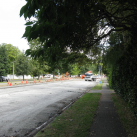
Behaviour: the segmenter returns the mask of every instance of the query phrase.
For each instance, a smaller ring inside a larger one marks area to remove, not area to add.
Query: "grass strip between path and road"
[[[51,123],[44,129],[43,129],[37,133],[38,134],[34,136],[37,137],[85,137],[89,136],[91,124],[93,120],[95,112],[96,112],[101,94],[99,93],[87,93],[79,99],[69,108],[60,115],[59,116],[55,118],[55,120]]]
[[[112,96],[113,101],[116,108],[117,112],[119,115],[121,121],[123,125],[123,126],[128,134],[128,137],[137,137],[137,117],[136,119],[133,113],[130,109],[127,103],[119,96],[115,93],[113,93]]]
[[[93,89],[92,87],[91,90],[102,90],[102,86],[103,86],[104,81],[103,79],[101,84],[98,83],[95,87],[94,85]]]

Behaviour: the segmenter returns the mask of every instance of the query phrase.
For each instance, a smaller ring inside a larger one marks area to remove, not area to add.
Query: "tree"
[[[31,59],[32,68],[31,69],[31,74],[34,76],[38,76],[38,79],[42,73],[43,75],[47,72],[49,71],[49,66],[45,65],[46,64],[42,64],[37,60]]]
[[[9,64],[8,63],[8,57],[6,52],[6,48],[2,45],[0,45],[0,75],[3,76],[7,75],[8,71]]]
[[[28,57],[26,57],[23,53],[21,54],[17,57],[17,58],[15,62],[15,71],[16,75],[23,75],[23,81],[24,79],[24,75],[28,75],[32,73],[31,72],[32,66]]]
[[[86,73],[88,71],[92,70],[93,75],[94,74],[97,74],[98,72],[97,65],[95,64],[86,64],[80,67],[81,73],[82,74]]]
[[[31,1],[27,0],[27,3],[21,8],[20,12],[20,16],[24,15],[25,19],[31,18],[32,16],[38,18],[33,21],[28,21],[26,24],[26,30],[23,36],[29,40],[39,37],[41,42],[47,41],[46,42],[41,49],[46,52],[49,58],[50,62],[56,62],[61,55],[66,51],[68,47],[73,51],[79,52],[83,50],[88,50],[92,47],[97,47],[98,43],[104,38],[109,36],[111,33],[116,31],[125,34],[129,34],[125,37],[132,35],[136,32],[137,28],[137,2],[134,0],[131,1],[127,0],[122,1],[116,0],[115,1],[109,0],[101,0],[103,1],[98,0],[94,1],[90,0],[84,0],[76,1],[78,0],[69,1],[51,0],[43,1],[39,1],[35,0]],[[39,50],[37,54],[41,54],[41,50]]]
[[[29,44],[30,49],[26,51],[26,55],[31,55],[32,60],[31,61],[33,65],[33,67],[32,72],[33,76],[38,76],[39,78],[40,74],[46,74],[44,73],[50,70],[48,69],[52,68],[48,65],[51,63],[48,63],[48,60],[46,54],[43,53],[46,53],[42,51],[41,48],[43,46],[43,42],[42,44],[39,40],[39,38],[31,40],[28,44]],[[38,51],[41,50],[41,55],[38,55],[37,52]],[[44,44],[45,42],[46,42],[45,40]]]
[[[16,47],[10,44],[3,43],[2,46],[4,46],[6,50],[9,67],[8,68],[8,73],[11,74],[12,74],[13,70],[13,61],[15,61],[18,55],[21,54],[21,51]]]
[[[76,63],[72,65],[71,72],[72,75],[79,75],[81,70],[79,69],[81,68],[79,68],[77,63]]]

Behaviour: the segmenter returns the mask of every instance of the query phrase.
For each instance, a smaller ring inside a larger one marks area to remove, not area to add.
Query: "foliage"
[[[95,64],[88,64],[84,65],[80,67],[81,71],[81,74],[83,74],[90,70],[92,70],[93,75],[94,74],[97,74],[98,72],[97,65]]]
[[[119,115],[121,122],[123,126],[126,130],[126,133],[127,131],[129,137],[136,137],[137,135],[137,120],[136,118],[130,109],[128,105],[121,97],[116,94],[113,93],[112,96],[113,101],[115,105],[117,111]]]
[[[115,91],[116,92],[129,104],[132,109],[132,110],[137,117],[137,101],[136,103],[137,97],[137,79],[137,73],[136,69],[137,63],[136,61],[137,57],[137,48],[134,48],[131,44],[129,48],[128,46],[128,49],[124,54],[117,62],[114,67],[113,70],[112,77],[113,75],[112,81],[113,87]],[[134,44],[135,46],[135,43]]]
[[[81,70],[79,69],[81,68],[79,68],[77,63],[76,63],[72,65],[71,72],[72,75],[79,75]]]
[[[124,54],[124,52],[126,49],[125,45],[122,38],[123,38],[121,34],[119,33],[115,33],[117,32],[113,33],[112,33],[109,38],[108,41],[109,45],[110,44],[106,49],[104,47],[103,54],[103,71],[106,75],[107,74],[108,77],[109,87],[112,88],[112,75],[113,67],[115,67],[115,64],[120,57]]]
[[[7,57],[9,66],[8,69],[8,73],[11,74],[12,74],[13,70],[13,60],[14,62],[17,58],[20,53],[21,55],[21,51],[16,47],[10,44],[3,43],[3,44],[1,45],[5,47],[8,58]]]
[[[43,75],[48,71],[49,67],[47,65],[39,63],[39,61],[37,60],[32,59],[30,62],[31,62],[32,66],[31,70],[31,74],[34,76],[38,76],[39,77],[42,73]]]
[[[29,45],[30,49],[26,51],[26,55],[31,55],[32,60],[31,61],[32,65],[33,63],[32,71],[32,75],[35,76],[40,76],[40,74],[45,74],[45,72],[49,71],[50,68],[47,61],[46,60],[46,54],[45,56],[43,51],[42,55],[37,55],[37,50],[41,50],[41,48],[43,45],[39,40],[39,38],[36,39],[34,39],[29,42]]]
[[[96,53],[96,49],[98,49],[98,44],[100,40],[106,37],[114,31],[119,31],[123,32],[127,31],[131,31],[132,26],[136,24],[135,17],[136,19],[136,5],[127,0],[125,1],[111,1],[113,0],[102,1],[98,0],[94,2],[94,1],[87,0],[87,1],[83,0],[79,1],[75,0],[71,1],[62,1],[58,0],[54,1],[55,0],[39,1],[35,0],[31,1],[27,0],[27,4],[23,6],[20,11],[20,16],[24,15],[25,19],[31,18],[33,15],[37,19],[33,21],[28,21],[26,24],[26,30],[23,36],[29,40],[39,38],[42,43],[46,41],[40,50],[36,51],[39,56],[41,53],[46,51],[49,60],[52,64],[58,61],[64,52],[66,52],[69,47],[71,51],[75,51],[79,52],[82,51],[86,51],[93,48],[93,53]]]
[[[44,41],[50,38],[47,42],[53,42],[50,44],[54,44],[53,40],[55,40],[55,44],[57,41],[56,42],[57,38],[59,42],[65,45],[71,44],[73,49],[77,49],[77,47],[81,48],[81,42],[84,44],[85,41],[85,47],[95,42],[109,34],[113,31],[121,31],[130,30],[132,26],[130,25],[135,24],[134,20],[136,16],[134,13],[136,13],[136,4],[135,0],[131,2],[129,0],[121,1],[114,1],[110,0],[104,1],[97,0],[96,2],[88,0],[87,1],[83,0],[79,1],[75,0],[71,1],[62,1],[58,0],[54,1],[53,0],[41,1],[35,1],[37,0],[31,1],[27,0],[27,4],[23,6],[20,11],[20,16],[24,15],[25,19],[29,18],[33,16],[37,18],[37,20],[33,21],[28,21],[26,24],[26,30],[23,37],[27,37],[28,40],[32,39],[39,37],[41,41]],[[108,26],[110,26],[110,30],[106,35],[105,32],[96,39],[98,30],[101,28],[106,29],[104,28]]]
[[[6,48],[2,45],[0,45],[0,76],[4,76],[7,75],[8,71],[9,64],[8,63],[8,57],[6,52]]]
[[[111,44],[109,49],[108,49],[106,54],[104,58],[104,64],[108,67],[106,67],[108,72],[110,88],[113,88],[115,91],[117,93],[125,100],[132,110],[136,117],[137,117],[137,101],[136,103],[137,97],[137,91],[136,93],[137,87],[137,79],[136,74],[137,76],[136,70],[137,62],[136,64],[137,55],[137,51],[136,36],[134,30],[132,34],[128,34],[128,37],[124,38],[122,42],[119,44],[112,44],[112,47]],[[136,27],[133,28],[136,30]],[[127,33],[125,33],[126,35],[127,37]]]
[[[23,81],[24,79],[24,75],[28,75],[32,73],[31,72],[32,66],[28,57],[26,57],[23,53],[19,55],[14,64],[15,64],[15,71],[16,75],[23,75]]]

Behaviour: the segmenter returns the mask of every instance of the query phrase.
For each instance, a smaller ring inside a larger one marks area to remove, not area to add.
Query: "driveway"
[[[13,86],[9,88],[0,88],[0,137],[7,136],[5,137],[10,136],[23,137],[27,135],[36,128],[38,127],[45,122],[50,118],[56,114],[60,110],[66,106],[75,99],[81,95],[85,92],[87,92],[91,87],[95,86],[96,82],[87,81],[81,80],[71,80],[69,81],[65,81],[61,82],[61,81],[49,83],[35,84],[29,85],[25,85],[18,87],[19,86],[13,87]]]

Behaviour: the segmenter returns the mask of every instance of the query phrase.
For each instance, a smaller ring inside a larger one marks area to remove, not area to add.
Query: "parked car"
[[[7,82],[10,81],[10,80],[11,79],[6,76],[0,76],[0,82],[7,81]]]
[[[53,78],[53,75],[51,74],[47,74],[43,77],[48,78]]]

